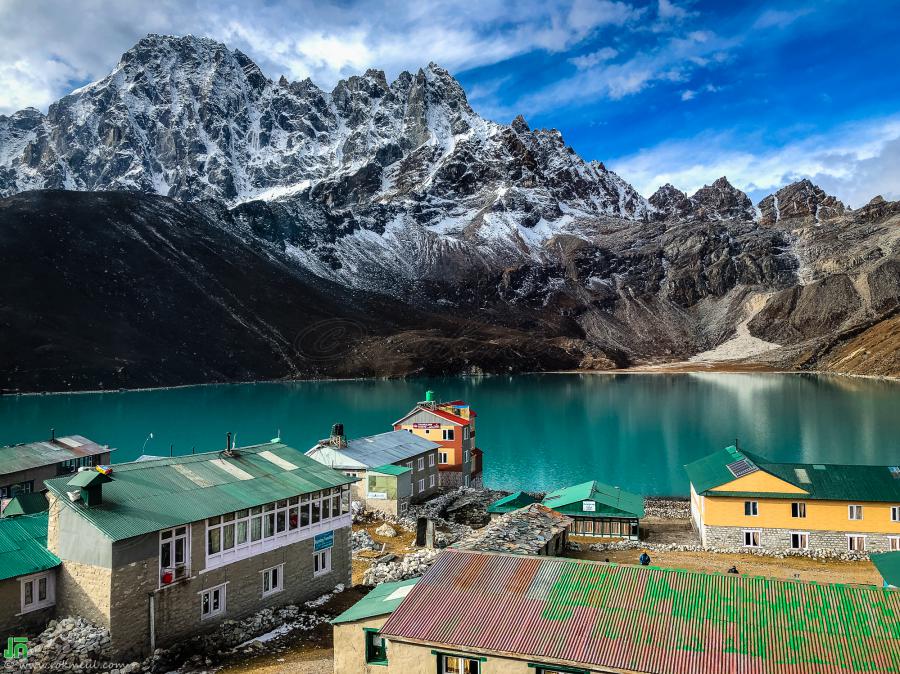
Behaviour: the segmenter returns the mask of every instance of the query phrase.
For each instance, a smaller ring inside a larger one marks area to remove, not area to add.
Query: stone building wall
[[[55,606],[50,606],[20,615],[21,608],[22,594],[21,581],[17,578],[10,578],[0,581],[0,637],[5,648],[7,638],[21,636],[32,637],[42,631],[48,621],[55,616]]]
[[[791,533],[800,531],[809,535],[808,550],[825,550],[835,552],[848,552],[847,532],[837,531],[807,531],[800,529],[786,529],[760,528],[760,547],[764,549],[784,551],[791,550]],[[723,548],[743,548],[744,531],[756,529],[752,527],[728,527],[704,526],[705,546],[712,549]],[[866,541],[866,552],[885,552],[890,550],[890,543],[887,534],[865,533]]]
[[[322,595],[341,583],[349,586],[351,579],[350,527],[335,530],[331,572],[318,576],[313,575],[313,539],[309,539],[209,570],[203,570],[205,531],[203,523],[197,522],[192,527],[191,578],[159,589],[158,557],[154,556],[119,567],[113,571],[111,621],[112,648],[118,657],[144,657],[150,653],[150,594],[154,596],[156,647],[165,647],[183,638],[211,630],[225,620],[240,619],[261,609],[306,601]],[[205,619],[201,618],[201,592],[226,583],[224,613]],[[283,591],[262,598],[262,571],[284,563]]]

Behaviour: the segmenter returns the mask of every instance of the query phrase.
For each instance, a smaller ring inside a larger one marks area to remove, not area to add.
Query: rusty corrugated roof
[[[550,659],[583,666],[661,674],[794,674],[850,672],[900,672],[900,592],[876,588],[809,583],[569,560],[446,550],[383,626],[382,633],[390,638],[415,640],[465,650],[519,654],[527,660]]]

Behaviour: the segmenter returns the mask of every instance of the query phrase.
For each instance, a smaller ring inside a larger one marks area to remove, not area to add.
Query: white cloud
[[[900,199],[900,115],[861,123],[849,124],[823,134],[809,136],[773,149],[739,149],[739,139],[736,133],[705,133],[690,139],[669,142],[605,163],[644,194],[650,196],[660,185],[671,183],[690,194],[724,174],[736,186],[748,192],[755,201],[789,183],[806,177],[855,208],[879,193],[887,199]]]
[[[686,18],[690,13],[684,8],[675,4],[669,0],[659,0],[657,13],[660,18],[666,20],[680,20]]]
[[[753,28],[757,29],[776,28],[784,28],[798,19],[811,13],[813,8],[802,8],[795,10],[780,10],[770,9],[763,12],[753,24]]]
[[[593,52],[576,57],[571,58],[570,62],[576,66],[580,70],[588,69],[595,66],[600,63],[608,61],[616,57],[619,53],[616,49],[609,47],[604,47]]]
[[[681,101],[689,101],[695,98],[697,94],[697,92],[693,90],[687,89],[689,90],[684,90],[681,94]]]

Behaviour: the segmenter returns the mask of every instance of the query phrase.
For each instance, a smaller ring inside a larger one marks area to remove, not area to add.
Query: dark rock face
[[[708,186],[699,189],[690,199],[692,213],[699,219],[708,220],[734,219],[755,220],[755,212],[748,196],[743,192],[733,187],[725,177],[721,177]]]
[[[680,219],[685,218],[692,212],[692,205],[690,200],[687,195],[670,184],[667,184],[659,188],[649,199],[650,204],[655,208],[661,219],[670,218]]]
[[[782,220],[809,219],[815,222],[826,220],[841,216],[845,213],[845,206],[835,197],[827,194],[820,188],[807,179],[786,186],[773,195],[769,195],[758,204],[760,212],[760,224],[764,226],[771,226]]]

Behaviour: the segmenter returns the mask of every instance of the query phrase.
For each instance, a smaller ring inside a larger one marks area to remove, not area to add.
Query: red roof
[[[433,409],[421,406],[418,406],[398,420],[394,422],[395,426],[400,424],[415,413],[422,411],[433,414],[446,420],[463,425],[469,425],[469,420],[463,418],[439,409]]]
[[[517,654],[529,659],[547,659],[594,668],[668,674],[788,674],[897,671],[900,636],[896,626],[900,608],[900,592],[873,587],[809,583],[724,574],[713,574],[556,558],[490,554],[447,549],[439,557],[381,629],[388,638],[413,640],[460,650]]]

